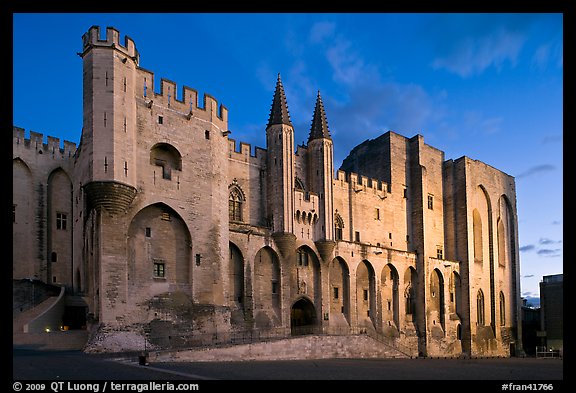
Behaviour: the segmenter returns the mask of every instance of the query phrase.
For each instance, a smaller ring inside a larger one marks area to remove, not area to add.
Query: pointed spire
[[[320,95],[320,91],[318,91],[317,99],[313,117],[311,129],[309,137],[309,141],[316,139],[323,138],[331,139],[331,136],[329,132],[324,106]]]
[[[276,87],[269,119],[267,127],[276,124],[284,124],[292,126],[287,106],[286,98],[283,86],[280,77],[280,72],[278,75]]]

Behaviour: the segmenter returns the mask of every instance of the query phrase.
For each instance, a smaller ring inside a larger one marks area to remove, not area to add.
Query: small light
[[[49,333],[50,332],[50,328],[48,327],[46,327],[45,330],[46,333]]]

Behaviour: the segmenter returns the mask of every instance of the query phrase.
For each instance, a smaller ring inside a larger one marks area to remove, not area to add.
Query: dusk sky
[[[423,14],[302,13],[190,14],[145,13],[129,14],[41,14],[13,14],[13,125],[26,129],[26,138],[31,130],[79,144],[82,125],[82,59],[76,54],[82,50],[82,35],[93,25],[113,27],[134,40],[140,55],[140,66],[155,73],[155,91],[159,92],[160,77],[176,82],[179,96],[184,85],[211,95],[229,109],[230,138],[265,148],[265,132],[278,72],[282,79],[298,145],[308,140],[316,96],[320,90],[334,144],[335,169],[354,146],[391,130],[407,137],[422,134],[426,143],[445,152],[445,160],[469,156],[516,177],[522,296],[539,296],[539,283],[544,275],[563,273],[563,15],[546,13],[482,14],[469,13]]]

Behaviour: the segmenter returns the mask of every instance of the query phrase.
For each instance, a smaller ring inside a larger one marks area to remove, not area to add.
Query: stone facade
[[[228,110],[207,94],[200,105],[197,91],[185,86],[177,100],[176,84],[162,78],[159,93],[153,91],[155,74],[139,66],[139,54],[132,40],[107,27],[104,41],[100,39],[100,28],[93,25],[83,37],[83,130],[79,146],[50,137],[46,145],[41,134],[31,132],[26,140],[23,129],[14,127],[13,278],[33,277],[66,287],[68,293],[84,297],[90,320],[107,329],[145,331],[157,345],[176,339],[182,346],[201,338],[230,336],[237,333],[272,331],[290,335],[307,330],[338,333],[365,331],[379,335],[422,356],[504,356],[521,349],[518,235],[514,178],[490,166],[467,157],[446,160],[443,152],[424,143],[422,135],[407,138],[392,131],[354,147],[338,172],[333,169],[333,145],[322,100],[318,93],[309,140],[295,149],[293,128],[282,83],[279,75],[266,131],[266,149],[252,146],[229,139]]]

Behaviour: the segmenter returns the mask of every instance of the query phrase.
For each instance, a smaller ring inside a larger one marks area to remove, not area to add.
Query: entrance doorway
[[[316,311],[312,302],[305,298],[301,298],[292,305],[291,310],[291,335],[297,335],[310,334],[314,333],[314,328],[316,325]]]

